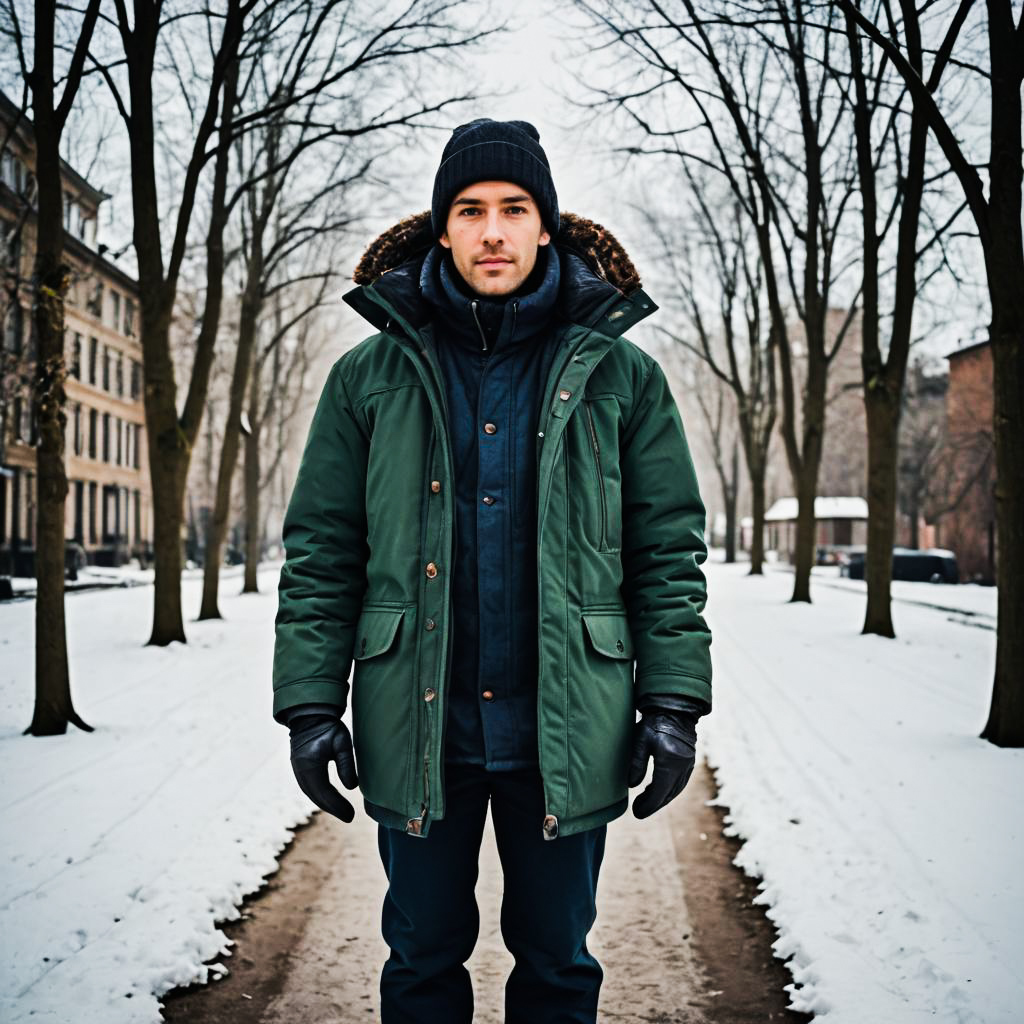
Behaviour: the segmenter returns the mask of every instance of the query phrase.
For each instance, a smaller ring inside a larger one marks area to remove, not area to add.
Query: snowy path
[[[1024,751],[1000,751],[978,740],[990,688],[995,634],[950,620],[948,612],[901,602],[893,608],[899,640],[859,637],[863,598],[848,588],[813,585],[813,607],[786,604],[792,579],[780,571],[749,580],[743,566],[709,565],[716,706],[700,731],[736,831],[747,840],[738,861],[765,878],[763,899],[781,932],[777,953],[794,961],[796,1004],[831,1024],[900,1024],[922,1020],[977,1024],[1016,1021],[1024,1001],[1024,875],[1020,872]],[[0,605],[0,763],[4,776],[0,924],[0,1020],[88,1024],[152,1024],[159,1020],[159,993],[221,971],[203,964],[232,949],[216,922],[234,920],[244,896],[261,888],[296,824],[307,820],[311,806],[296,787],[287,761],[287,733],[269,716],[276,565],[261,572],[262,595],[239,596],[237,572],[224,572],[223,621],[196,623],[202,579],[182,581],[189,644],[147,649],[152,593],[150,586],[78,593],[66,601],[76,708],[97,731],[42,739],[20,736],[31,717],[34,601]],[[609,878],[632,878],[628,866],[655,850],[649,871],[667,870],[663,840],[614,861],[638,835],[621,821],[608,849]],[[677,970],[648,978],[681,1013],[689,969],[682,949]],[[623,984],[638,969],[628,956],[640,943],[611,931],[594,935],[612,963],[627,963]],[[993,611],[992,592],[943,587],[943,599],[968,599],[983,614]],[[600,893],[628,907],[639,895],[639,877]],[[484,986],[500,974],[502,951],[482,945]],[[667,818],[647,822],[650,840]]]

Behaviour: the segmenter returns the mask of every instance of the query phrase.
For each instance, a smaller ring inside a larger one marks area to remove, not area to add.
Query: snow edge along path
[[[734,863],[759,882],[761,903],[780,934],[774,949],[793,974],[790,1006],[835,1024],[898,1023],[923,1020],[978,1024],[1017,1021],[1024,1001],[1024,884],[1020,875],[1021,821],[1010,813],[1024,787],[1024,751],[1000,750],[977,738],[988,707],[995,640],[993,633],[951,625],[940,612],[916,607],[894,609],[899,640],[860,636],[864,599],[835,589],[816,589],[812,606],[791,604],[785,576],[749,577],[746,567],[707,564],[715,673],[715,710],[704,721],[705,755],[717,778],[717,805],[727,809],[726,832],[744,841]]]
[[[262,594],[223,594],[223,620],[187,621],[189,643],[145,648],[151,603],[138,588],[78,594],[66,602],[76,706],[95,730],[36,740],[19,734],[31,715],[34,602],[23,602],[0,609],[2,727],[0,731],[0,762],[6,783],[0,848],[6,867],[0,882],[0,1017],[7,1024],[31,1020],[67,1024],[155,1024],[162,1020],[159,997],[174,987],[217,978],[227,967],[203,962],[229,955],[233,944],[217,924],[239,919],[241,905],[277,872],[279,856],[315,808],[295,784],[289,764],[287,732],[268,714],[276,580],[261,571]],[[198,607],[201,580],[183,581],[184,607]]]

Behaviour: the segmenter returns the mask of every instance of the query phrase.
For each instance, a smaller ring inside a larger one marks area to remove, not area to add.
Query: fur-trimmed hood
[[[601,225],[572,213],[560,212],[560,229],[553,241],[559,249],[575,251],[597,275],[627,296],[641,286],[639,275],[625,250],[612,233]],[[402,220],[381,234],[368,246],[356,267],[353,278],[356,284],[369,284],[417,255],[425,255],[435,242],[432,231],[430,209]]]
[[[618,299],[643,299],[627,323],[618,324],[617,334],[657,308],[642,290],[639,275],[631,259],[615,236],[600,224],[572,213],[560,212],[560,230],[552,242],[562,262],[562,284],[558,311],[565,319],[587,325]],[[346,302],[381,330],[391,318],[381,304],[382,298],[389,309],[416,327],[429,319],[430,311],[419,291],[419,271],[427,254],[436,243],[432,230],[430,210],[403,219],[382,233],[366,248],[355,269],[353,280],[357,286],[343,296]]]

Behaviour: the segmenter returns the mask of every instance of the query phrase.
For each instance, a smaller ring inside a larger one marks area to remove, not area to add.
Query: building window
[[[88,454],[90,458],[95,459],[97,454],[98,413],[96,409],[89,409],[89,433]]]
[[[116,392],[119,398],[124,396],[124,377],[123,354],[118,352],[116,358],[115,376],[116,386]]]
[[[82,452],[81,415],[82,408],[80,403],[74,404],[73,419],[74,426],[73,441],[73,451],[76,456],[80,456]]]
[[[115,331],[121,330],[121,297],[119,293],[111,289],[112,317],[112,325]]]
[[[36,499],[35,474],[30,471],[26,471],[26,511],[25,536],[30,545],[35,545],[36,527],[36,517],[35,513]]]
[[[110,444],[110,413],[103,413],[102,442],[102,462],[109,462]]]
[[[134,489],[135,502],[134,511],[134,532],[135,540],[138,545],[142,538],[141,523],[141,493],[139,489]]]
[[[97,482],[89,482],[89,541],[94,545],[97,541],[97,524],[96,517],[97,495]]]
[[[0,159],[0,176],[5,184],[16,193],[20,195],[27,181],[27,173],[20,159],[8,149],[2,155]]]
[[[137,360],[131,358],[130,365],[130,393],[132,400],[137,400],[140,396],[141,374],[141,366]]]
[[[36,439],[35,422],[33,403],[32,398],[19,395],[13,401],[13,423],[16,440],[29,444],[34,444]]]
[[[83,506],[84,496],[84,482],[80,480],[73,481],[74,489],[74,540],[79,544],[84,543],[84,510]]]
[[[110,369],[111,355],[109,346],[104,344],[102,366],[102,388],[106,391],[110,392]]]
[[[123,333],[128,337],[135,337],[135,304],[134,300],[126,296],[124,304]]]
[[[3,346],[5,350],[15,354],[20,354],[22,350],[23,336],[23,311],[21,306],[15,301],[8,310],[4,326],[3,339]]]
[[[71,376],[77,379],[81,380],[82,337],[80,333],[74,332],[73,337],[71,355],[71,365],[70,370]]]
[[[134,428],[133,461],[132,465],[134,469],[140,469],[140,449],[141,425],[135,423]]]
[[[88,384],[95,386],[97,383],[97,370],[98,348],[99,346],[98,339],[94,337],[90,337],[89,342],[89,375]]]
[[[102,281],[96,281],[86,302],[86,309],[94,316],[98,319],[102,320],[103,299],[104,290]]]
[[[116,453],[115,464],[119,466],[122,465],[122,457],[123,421],[118,417],[114,417],[115,423]]]

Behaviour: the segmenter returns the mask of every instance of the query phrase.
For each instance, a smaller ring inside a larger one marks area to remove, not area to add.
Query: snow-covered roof
[[[841,519],[867,519],[869,514],[866,499],[856,496],[820,496],[815,499],[815,516],[816,520]],[[776,500],[766,513],[765,518],[767,522],[796,520],[798,511],[798,500],[794,497],[785,497]]]

